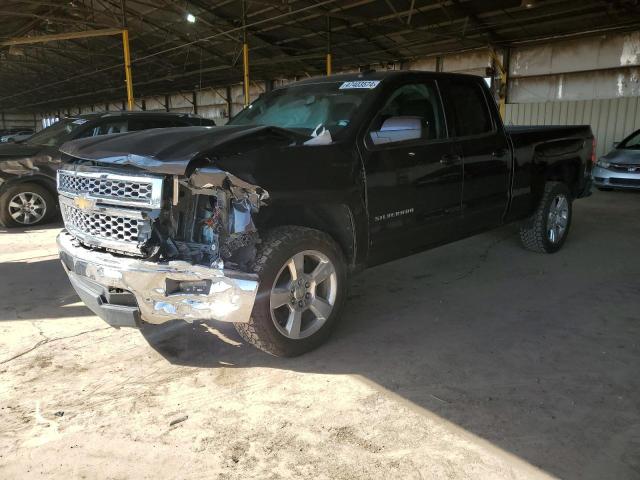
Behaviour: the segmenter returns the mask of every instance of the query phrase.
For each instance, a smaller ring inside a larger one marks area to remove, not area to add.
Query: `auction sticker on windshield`
[[[376,87],[380,82],[379,80],[370,80],[366,81],[350,81],[342,83],[339,89],[372,89]]]

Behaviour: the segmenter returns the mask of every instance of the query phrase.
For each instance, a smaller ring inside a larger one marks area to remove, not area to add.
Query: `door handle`
[[[455,154],[446,154],[442,156],[440,160],[440,164],[445,165],[450,165],[459,162],[461,158],[459,155]]]
[[[495,158],[499,158],[504,156],[509,151],[505,148],[501,148],[501,149],[496,150],[491,153],[491,156]]]

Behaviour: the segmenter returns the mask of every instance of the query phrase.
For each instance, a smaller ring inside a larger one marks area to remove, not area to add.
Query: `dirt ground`
[[[174,323],[143,331],[110,328],[78,302],[55,255],[54,237],[61,227],[0,233],[0,478],[173,479],[219,478],[410,479],[513,479],[559,477],[569,479],[640,479],[640,193],[599,193],[576,204],[573,230],[563,251],[547,257],[522,250],[512,226],[370,270],[353,279],[349,303],[332,340],[320,350],[296,359],[277,359],[244,344],[230,325]]]

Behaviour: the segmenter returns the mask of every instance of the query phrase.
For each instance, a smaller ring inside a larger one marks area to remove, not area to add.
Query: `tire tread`
[[[263,237],[253,264],[253,271],[262,279],[261,275],[267,266],[275,251],[285,247],[289,243],[295,242],[302,237],[306,239],[315,239],[323,243],[335,244],[332,238],[324,232],[312,228],[297,226],[280,226],[269,230]],[[265,327],[252,313],[250,320],[245,323],[235,323],[234,328],[243,339],[265,352],[277,356],[294,356],[300,354],[286,349],[274,339],[272,334]],[[335,248],[340,252],[339,246]]]

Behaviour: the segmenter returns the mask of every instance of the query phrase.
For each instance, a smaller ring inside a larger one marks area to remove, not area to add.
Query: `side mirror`
[[[621,142],[613,142],[612,145],[613,148],[617,148],[620,143]]]
[[[379,131],[374,131],[370,132],[371,139],[374,145],[379,145],[404,141],[419,139],[423,137],[422,126],[422,118],[413,116],[395,116],[385,120]]]

